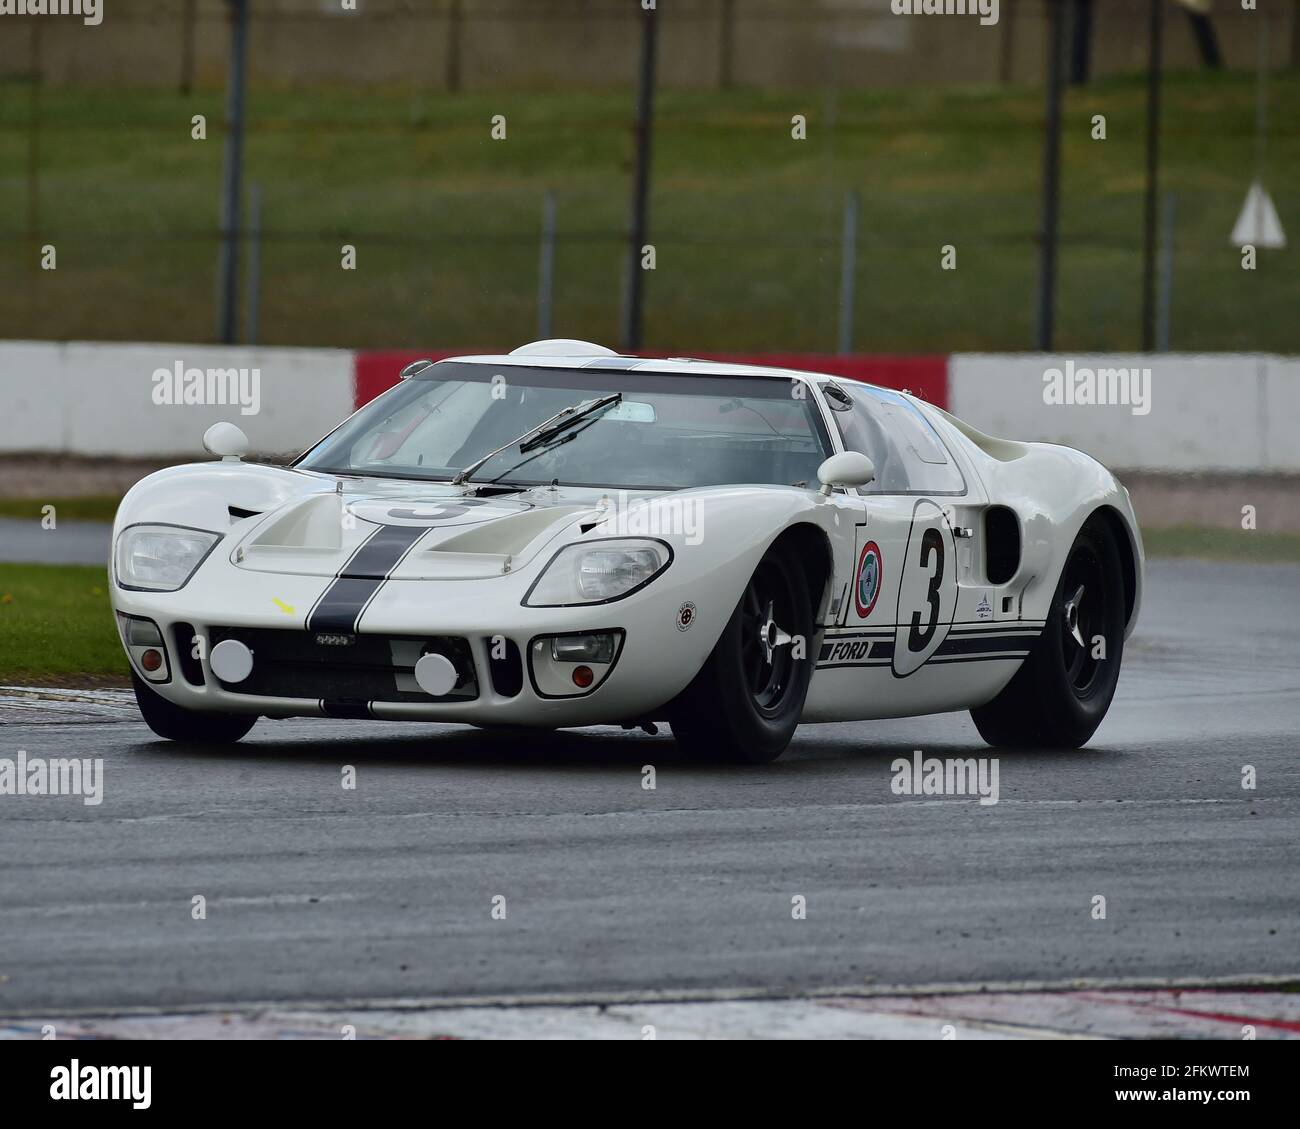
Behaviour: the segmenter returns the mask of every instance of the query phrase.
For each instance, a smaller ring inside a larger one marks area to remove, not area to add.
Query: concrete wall
[[[274,453],[302,448],[337,425],[353,408],[353,358],[348,351],[275,348],[226,348],[202,345],[2,342],[0,346],[0,387],[4,408],[0,416],[0,453],[24,451],[107,456],[181,456],[202,454],[201,436],[209,425],[225,418],[240,425],[259,452]],[[156,404],[154,371],[173,368],[179,362],[183,369],[248,369],[248,390],[252,390],[252,370],[258,371],[256,414],[245,414],[241,404]]]
[[[1300,360],[1262,355],[1013,355],[953,355],[949,371],[949,393],[952,412],[980,429],[1001,437],[1063,443],[1086,451],[1112,467],[1180,471],[1300,471],[1300,424]],[[1131,405],[1066,404],[1045,402],[1045,373],[1072,365],[1075,369],[1150,368],[1150,410],[1141,415]]]

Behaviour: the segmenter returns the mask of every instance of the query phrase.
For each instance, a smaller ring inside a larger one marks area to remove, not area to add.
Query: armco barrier
[[[1300,472],[1300,358],[1237,354],[1193,356],[973,355],[920,357],[714,354],[709,359],[811,370],[907,389],[996,436],[1063,443],[1091,452],[1108,465],[1127,470]],[[0,383],[5,399],[0,418],[0,454],[31,451],[80,455],[185,457],[201,455],[201,433],[214,421],[230,418],[248,433],[255,452],[276,453],[302,449],[397,380],[401,366],[418,357],[445,358],[447,351],[349,351],[163,344],[0,342]],[[1044,400],[1044,373],[1071,364],[1077,369],[1150,368],[1150,412],[1135,415],[1131,405],[1050,404]],[[258,412],[246,415],[238,404],[156,404],[154,373],[179,366],[183,369],[259,371]]]
[[[1012,355],[953,355],[948,369],[951,412],[978,428],[999,437],[1060,443],[1082,449],[1114,468],[1180,471],[1289,472],[1300,470],[1300,360],[1263,355],[1048,355],[1020,354]],[[1044,395],[1048,372],[1067,369],[1076,375],[1112,369],[1149,370],[1147,411],[1128,404],[1048,403]]]
[[[455,354],[445,351],[353,352],[334,350],[135,343],[0,342],[0,380],[5,408],[0,414],[0,454],[30,452],[117,457],[185,457],[202,455],[201,434],[214,422],[227,418],[246,430],[254,451],[273,454],[301,450],[334,427],[352,411],[397,382],[401,366],[418,357],[441,358]],[[817,370],[909,389],[938,404],[947,403],[945,357],[797,356],[725,356],[717,360]],[[188,370],[257,374],[255,413],[240,403],[184,403],[184,377]],[[180,402],[159,403],[159,369],[174,373],[180,367]]]
[[[230,419],[245,430],[255,451],[271,453],[299,450],[332,428],[352,410],[354,400],[353,357],[349,351],[169,344],[0,342],[0,381],[5,405],[0,417],[0,453],[34,451],[91,456],[190,456],[202,453],[202,433],[217,420]],[[239,398],[233,403],[158,403],[176,390],[153,378],[158,369],[174,372],[179,364],[183,376],[187,370],[215,371],[222,386],[231,387],[228,370],[234,370],[246,393],[256,392],[256,413],[244,413]]]

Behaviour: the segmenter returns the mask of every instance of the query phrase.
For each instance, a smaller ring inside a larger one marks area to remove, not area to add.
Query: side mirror
[[[203,444],[206,450],[228,461],[237,461],[249,451],[249,441],[244,431],[234,424],[223,421],[212,425],[203,435]]]
[[[420,359],[410,363],[401,369],[399,376],[401,380],[406,380],[435,363],[431,360],[427,359]]]
[[[818,477],[822,485],[821,494],[830,495],[834,487],[861,487],[874,480],[875,474],[874,464],[867,455],[857,452],[843,452],[827,458],[818,468]]]

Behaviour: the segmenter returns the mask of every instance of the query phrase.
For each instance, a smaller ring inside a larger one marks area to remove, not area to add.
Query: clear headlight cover
[[[206,531],[173,526],[137,525],[124,530],[118,539],[115,557],[115,571],[118,584],[124,587],[162,592],[179,590],[187,581],[222,535]]]
[[[553,558],[523,601],[526,606],[541,607],[604,603],[624,597],[651,580],[669,564],[672,555],[666,544],[654,540],[628,538],[568,546]]]

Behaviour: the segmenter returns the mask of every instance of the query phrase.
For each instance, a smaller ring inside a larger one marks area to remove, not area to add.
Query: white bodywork
[[[364,609],[357,635],[398,637],[429,634],[467,639],[478,681],[473,700],[436,699],[421,692],[412,674],[398,677],[404,701],[370,701],[345,716],[562,727],[655,719],[700,670],[768,547],[793,526],[809,526],[821,549],[817,636],[807,644],[817,663],[801,719],[812,722],[893,717],[971,708],[987,702],[1008,683],[1044,622],[1067,553],[1085,520],[1102,508],[1120,533],[1128,570],[1130,631],[1139,609],[1143,571],[1142,545],[1128,493],[1102,465],[1072,448],[988,439],[921,400],[909,398],[937,430],[966,481],[961,496],[869,495],[858,490],[738,485],[659,493],[544,486],[496,498],[460,518],[429,524],[426,517],[474,488],[347,477],[225,460],[167,468],[137,483],[120,504],[113,537],[134,524],[171,524],[220,532],[223,537],[181,590],[164,593],[111,588],[116,611],[154,620],[168,645],[167,679],[146,676],[135,648],[127,648],[137,672],[163,697],[187,709],[285,717],[339,713],[325,696],[256,696],[219,681],[210,666],[213,627],[289,631],[307,638],[308,615],[363,540],[376,512],[390,522],[427,525]],[[599,606],[533,608],[521,601],[546,564],[565,544],[627,534],[629,527],[670,545],[673,561],[659,576],[629,596]],[[603,679],[588,692],[559,697],[534,642],[539,635],[621,630],[622,647]],[[832,378],[796,371],[678,360],[647,360],[637,366],[660,373],[760,376],[800,384],[820,409],[836,452],[845,449],[822,389]],[[1008,507],[1019,519],[1021,562],[1010,580],[994,585],[986,578],[984,511],[994,505]],[[486,365],[600,367],[604,357],[574,350],[456,359]],[[499,694],[489,676],[490,648],[504,636],[525,656],[522,689]],[[176,624],[191,625],[203,642],[196,652],[203,684],[182,676]],[[867,544],[877,546],[877,593],[865,615],[854,594]],[[938,600],[933,633],[917,652],[904,645],[913,613],[930,614],[931,600]],[[941,542],[948,566],[936,592],[920,541]],[[393,665],[413,668],[418,654],[393,650]],[[682,528],[682,512],[694,515],[693,528]],[[693,605],[687,627],[681,609]]]

